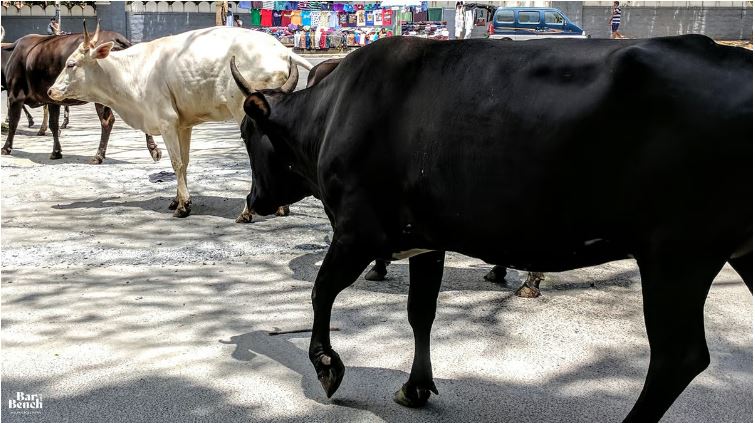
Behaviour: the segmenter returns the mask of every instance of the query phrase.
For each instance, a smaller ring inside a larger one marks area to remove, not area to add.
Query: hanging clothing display
[[[365,11],[363,10],[357,10],[356,15],[356,25],[360,27],[365,26],[366,22],[365,17]]]
[[[299,10],[292,10],[291,14],[290,23],[293,25],[298,25],[296,26],[302,25],[302,20],[301,11]]]
[[[454,29],[454,34],[456,39],[460,39],[463,30],[464,24],[464,9],[462,5],[458,5],[455,10]]]
[[[464,28],[465,32],[464,35],[464,39],[469,39],[471,38],[471,34],[474,23],[474,11],[470,9],[470,10],[465,11]]]
[[[377,26],[383,26],[382,15],[382,10],[376,10],[371,13],[373,15],[374,25]]]
[[[306,26],[311,26],[311,11],[307,10],[303,10],[302,12],[301,10],[301,25]]]
[[[273,11],[269,9],[262,9],[261,12],[261,25],[264,27],[268,27],[272,26],[273,22],[272,17],[272,13]]]
[[[287,26],[292,23],[291,22],[291,17],[292,11],[288,10],[286,10],[282,12],[281,21],[281,26]]]
[[[392,19],[393,11],[389,9],[383,9],[382,14],[382,25],[385,26],[392,26]]]
[[[272,16],[272,26],[281,26],[282,24],[282,12],[278,10],[274,10]]]
[[[251,20],[251,26],[255,27],[253,26],[259,27],[261,24],[261,18],[260,9],[252,9],[251,12],[251,17],[250,22]]]
[[[365,18],[366,26],[374,26],[374,13],[371,11],[367,12],[366,11]]]

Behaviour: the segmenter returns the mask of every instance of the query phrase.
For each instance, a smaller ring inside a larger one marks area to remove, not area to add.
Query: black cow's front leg
[[[543,272],[528,272],[527,277],[525,281],[522,285],[515,293],[518,297],[525,298],[535,298],[541,295],[539,288],[540,283],[544,280],[545,276]]]
[[[49,158],[52,160],[62,159],[62,148],[59,141],[60,131],[59,127],[60,107],[59,105],[49,104],[48,106],[49,118],[49,127],[52,133],[53,137],[53,149],[51,154]]]
[[[320,268],[312,292],[312,302],[314,313],[314,319],[312,335],[309,350],[309,356],[322,386],[326,393],[327,397],[331,397],[338,388],[345,372],[345,368],[339,356],[331,347],[329,330],[332,306],[337,295],[356,280],[370,261],[370,256],[366,254],[355,244],[350,236],[340,236],[336,233]]]
[[[500,283],[502,284],[506,282],[505,278],[507,274],[507,270],[505,266],[495,265],[484,277],[484,279],[489,282]]]
[[[707,294],[714,278],[725,262],[725,258],[695,257],[691,254],[673,252],[665,254],[638,255],[638,263],[641,272],[644,314],[651,354],[649,368],[643,390],[625,422],[657,422],[690,382],[708,366],[710,360],[705,338],[703,309]]]
[[[8,134],[6,141],[4,145],[0,151],[2,155],[7,155],[11,154],[13,146],[13,142],[15,134],[18,124],[23,106],[23,101],[12,101],[9,99],[10,104],[8,114],[9,119]]]
[[[101,137],[97,152],[90,162],[92,164],[101,164],[104,160],[106,156],[106,152],[110,134],[114,124],[115,119],[111,109],[99,103],[95,103],[95,107],[101,124]]]
[[[410,258],[410,284],[407,309],[409,322],[413,330],[415,343],[415,350],[413,363],[409,379],[394,396],[394,400],[399,404],[410,407],[419,407],[425,405],[430,396],[430,392],[438,393],[433,380],[430,352],[430,334],[435,315],[438,295],[442,279],[445,253],[441,251],[433,251]]]

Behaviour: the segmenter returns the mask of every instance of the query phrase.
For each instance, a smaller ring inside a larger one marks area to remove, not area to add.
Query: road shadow
[[[468,267],[455,267],[447,263],[444,269],[441,291],[496,291],[509,292],[519,288],[527,276],[527,272],[508,268],[505,283],[495,283],[487,281],[483,278],[494,266],[482,263]],[[567,273],[549,273],[541,285],[542,292],[553,291],[580,290],[598,289],[609,286],[627,288],[638,280],[639,271],[634,269],[613,272],[601,278],[587,280],[572,277]],[[409,284],[409,260],[394,261],[389,265],[385,281],[366,281],[363,276],[373,266],[370,264],[351,287],[382,293],[408,292]],[[315,282],[322,261],[327,251],[328,245],[325,241],[323,244],[309,244],[295,247],[300,250],[311,250],[289,261],[289,267],[294,279],[311,283]]]
[[[15,147],[12,151],[11,156],[22,159],[27,159],[38,164],[89,164],[96,152],[96,147],[92,152],[92,156],[86,156],[68,153],[64,150],[62,159],[52,160],[49,158],[51,150],[45,153],[39,153],[27,152],[21,149]],[[106,158],[102,164],[129,164],[129,162],[116,159]]]

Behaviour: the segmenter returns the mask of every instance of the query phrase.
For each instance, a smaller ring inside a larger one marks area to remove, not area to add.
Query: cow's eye
[[[74,68],[76,66],[76,62],[74,61],[68,61],[66,65],[67,68]]]

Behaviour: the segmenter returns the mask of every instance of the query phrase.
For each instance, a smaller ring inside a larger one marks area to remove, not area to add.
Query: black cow
[[[247,204],[256,214],[272,214],[280,204],[290,204],[311,193],[322,201],[335,233],[312,290],[314,321],[309,355],[328,398],[337,390],[346,369],[329,341],[330,312],[338,292],[351,285],[371,260],[410,256],[409,320],[415,335],[415,355],[409,379],[394,398],[406,406],[422,406],[434,391],[429,344],[446,249],[512,268],[546,272],[567,270],[635,257],[641,272],[645,318],[651,352],[646,384],[626,421],[657,421],[696,375],[705,369],[710,361],[704,335],[703,308],[712,280],[728,260],[752,292],[752,125],[752,51],[717,45],[707,37],[694,35],[644,40],[542,40],[508,44],[492,40],[434,41],[397,37],[380,40],[347,56],[329,76],[309,89],[291,93],[279,90],[252,91],[236,70],[233,75],[247,96],[241,130],[252,158],[254,182]]]
[[[12,44],[12,52],[7,62],[3,62],[3,74],[8,91],[9,115],[9,132],[5,143],[0,152],[3,155],[11,154],[15,134],[23,105],[39,107],[47,104],[49,112],[49,126],[53,136],[53,149],[49,159],[62,159],[62,149],[59,142],[59,124],[60,106],[79,105],[87,103],[76,100],[53,101],[46,93],[66,65],[66,60],[82,42],[84,38],[84,34],[74,34],[54,36],[31,35],[22,37]],[[115,119],[111,108],[95,103],[96,109],[102,129],[100,142],[97,152],[91,162],[95,164],[102,163],[105,157],[108,141]],[[116,50],[128,48],[131,44],[124,36],[116,32],[100,31],[99,24],[93,39],[101,42],[114,41]],[[150,135],[146,135],[147,147],[154,161],[160,160],[161,152]]]

